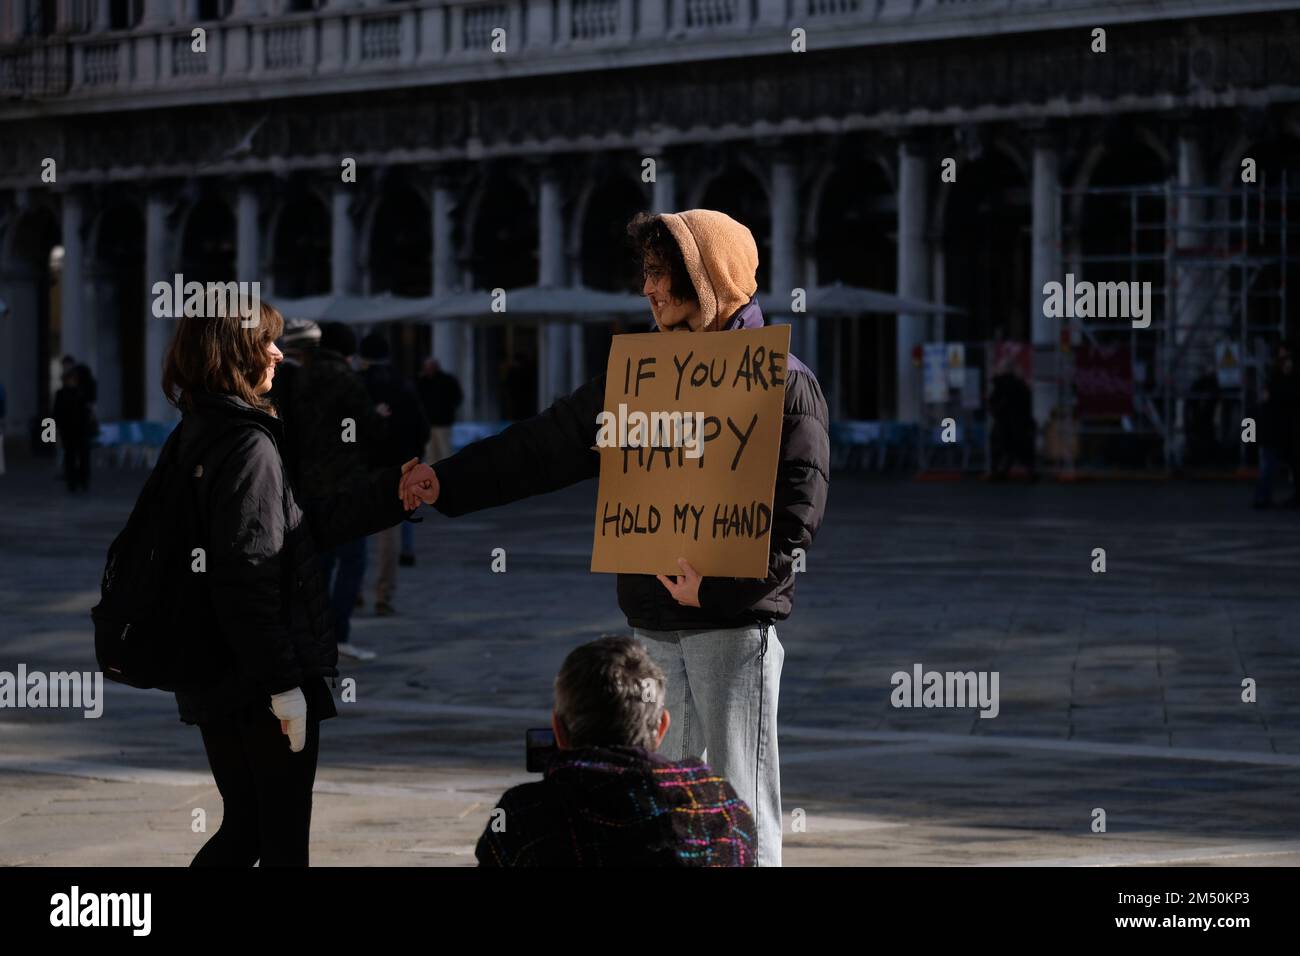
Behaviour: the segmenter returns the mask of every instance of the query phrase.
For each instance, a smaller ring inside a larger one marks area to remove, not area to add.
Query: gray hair
[[[601,746],[632,746],[655,750],[658,726],[664,709],[665,676],[640,642],[626,636],[606,636],[574,649],[566,658],[555,680],[555,712],[573,748]]]

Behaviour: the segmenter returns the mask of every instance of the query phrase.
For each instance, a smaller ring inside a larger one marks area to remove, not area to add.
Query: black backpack
[[[184,618],[186,595],[195,593],[187,585],[192,559],[192,549],[202,542],[197,526],[194,475],[204,453],[220,435],[180,457],[182,423],[167,439],[125,526],[110,546],[101,583],[101,602],[92,609],[97,663],[107,679],[139,688],[155,688],[166,691],[196,691],[214,680],[213,661],[200,624]]]

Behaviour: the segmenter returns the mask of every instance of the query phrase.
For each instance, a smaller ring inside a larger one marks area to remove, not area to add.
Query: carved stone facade
[[[320,95],[302,95],[308,83],[268,78],[253,97],[244,86],[196,85],[185,95],[150,89],[141,109],[127,96],[81,96],[0,106],[0,297],[9,309],[0,319],[0,380],[8,386],[10,431],[46,408],[49,382],[41,367],[55,350],[83,355],[104,377],[111,362],[124,368],[106,400],[111,414],[164,417],[156,371],[167,329],[136,310],[150,282],[188,265],[256,279],[297,292],[329,279],[329,291],[447,290],[543,281],[541,260],[551,255],[550,280],[609,286],[599,248],[632,210],[714,203],[747,218],[764,258],[760,291],[777,311],[795,286],[839,280],[914,293],[968,309],[968,318],[948,322],[949,337],[1011,336],[1051,344],[1060,332],[1037,311],[1033,285],[1071,256],[1047,212],[1060,190],[1101,181],[1233,185],[1243,156],[1258,152],[1275,176],[1300,164],[1300,17],[1287,11],[1177,18],[1165,4],[1163,17],[1113,25],[1106,54],[1093,53],[1083,20],[1053,29],[1041,16],[1023,33],[991,32],[973,15],[966,35],[952,15],[909,42],[789,53],[783,29],[768,30],[767,54],[719,52],[624,68],[615,56],[573,71],[545,72],[543,56],[492,79],[416,82],[417,45],[410,70],[361,92],[325,83]],[[796,328],[796,346],[830,383],[840,415],[916,419],[919,413],[912,346],[945,334],[944,322],[903,316],[845,336],[814,320]],[[494,418],[504,410],[497,369],[519,349],[538,367],[538,402],[569,388],[598,360],[599,348],[572,329],[503,341],[501,331],[455,325],[410,337],[408,344],[433,350],[471,385],[472,415]],[[973,241],[953,233],[995,216],[989,242],[1005,243],[1002,278],[961,273]],[[81,276],[83,315],[52,316],[45,292],[49,249],[65,248],[62,277]],[[410,233],[429,246],[414,263],[389,239]],[[1086,201],[1065,202],[1057,230],[1087,219]],[[868,3],[873,23],[882,23],[902,6]],[[342,159],[356,159],[357,183],[339,184]],[[326,257],[313,271],[296,251],[310,246]],[[957,160],[957,183],[940,180],[940,160]],[[845,244],[861,248],[861,265],[840,266]],[[44,160],[55,160],[56,183],[41,180]],[[656,160],[656,182],[642,181],[645,159]],[[559,189],[560,203],[541,201],[545,189]],[[920,163],[904,174],[904,152]],[[413,3],[401,15],[429,12]]]

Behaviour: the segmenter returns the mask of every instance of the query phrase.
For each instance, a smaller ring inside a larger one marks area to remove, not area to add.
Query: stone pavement
[[[800,581],[794,618],[778,629],[787,654],[779,711],[784,794],[789,865],[940,864],[1300,863],[1300,594],[1300,513],[1249,511],[1244,484],[1146,482],[1064,485],[925,484],[836,475],[824,528]],[[354,640],[381,652],[376,663],[344,663],[359,698],[325,726],[313,829],[313,861],[318,864],[470,865],[475,840],[501,790],[531,778],[522,770],[524,729],[546,724],[553,672],[575,644],[623,628],[610,577],[587,572],[595,490],[593,484],[453,521],[431,513],[417,530],[419,565],[401,572],[396,618],[357,617]],[[179,723],[169,696],[107,686],[104,717],[90,721],[71,711],[0,710],[0,864],[185,864],[205,837],[190,828],[196,808],[215,829],[221,810],[196,730]],[[0,479],[0,671],[93,669],[89,620],[107,545],[124,521],[143,472],[100,475],[92,497],[68,497],[44,465],[27,462]],[[918,663],[927,670],[999,672],[1000,714],[982,720],[974,709],[894,709],[890,675]],[[507,549],[507,573],[489,571],[496,546]],[[1106,549],[1107,573],[1091,573],[1092,550]],[[1240,701],[1245,677],[1257,681],[1258,703]],[[1106,810],[1107,832],[1091,833],[1092,809]]]

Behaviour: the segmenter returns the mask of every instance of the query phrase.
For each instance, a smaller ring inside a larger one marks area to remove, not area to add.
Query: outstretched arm
[[[597,417],[604,407],[605,379],[604,373],[530,419],[513,424],[500,433],[474,443],[434,465],[433,498],[421,497],[447,516],[457,516],[565,487],[599,474],[599,456],[594,447],[597,430]],[[404,488],[413,482],[409,475]],[[430,478],[421,474],[422,482]]]
[[[399,523],[417,506],[418,502],[408,504],[414,497],[402,494],[401,480],[415,465],[414,459],[401,468],[393,466],[375,472],[365,481],[342,490],[331,496],[306,500],[301,504],[316,547],[323,550],[369,535]]]

